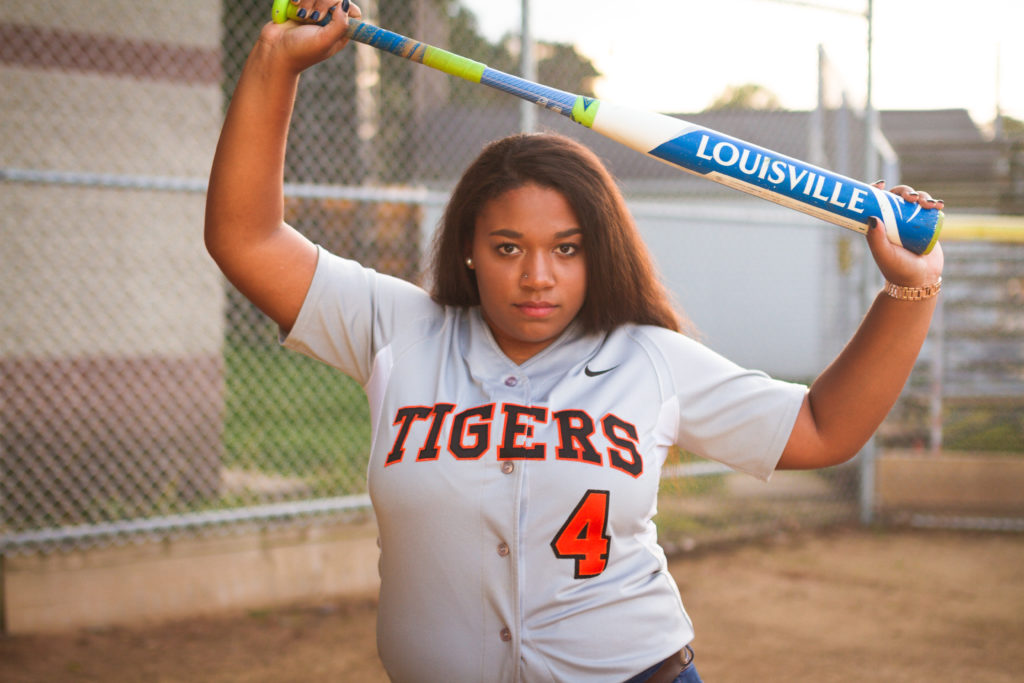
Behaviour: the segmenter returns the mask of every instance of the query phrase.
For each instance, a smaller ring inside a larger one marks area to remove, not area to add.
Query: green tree
[[[1002,124],[1004,133],[1007,138],[1019,140],[1024,140],[1024,121],[1019,120],[1012,117],[1004,116],[1002,120]]]
[[[538,80],[542,83],[579,95],[594,97],[594,82],[601,74],[589,59],[579,53],[574,45],[558,43],[540,43],[539,48],[542,58],[538,60],[537,67]]]
[[[580,54],[572,44],[541,42],[535,44],[537,79],[540,83],[576,94],[594,97],[594,80],[601,75],[589,58]],[[486,64],[493,69],[516,75],[520,73],[519,40],[517,35],[507,34],[496,43],[491,43],[479,34],[475,14],[459,6],[452,18],[449,50]],[[452,101],[461,104],[505,104],[516,106],[505,94],[460,81],[452,87]]]
[[[768,89],[758,84],[749,83],[740,85],[731,85],[725,88],[721,94],[717,96],[707,110],[733,110],[740,109],[773,111],[782,109],[781,103],[776,95]]]

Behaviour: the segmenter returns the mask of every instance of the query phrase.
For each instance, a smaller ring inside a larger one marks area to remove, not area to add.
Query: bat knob
[[[290,4],[290,0],[274,0],[272,7],[271,16],[273,23],[283,23],[289,19],[288,15],[287,15]]]
[[[944,220],[944,213],[936,209],[918,210],[917,206],[901,201],[896,203],[895,219],[892,224],[886,223],[887,235],[890,241],[907,249],[916,254],[928,254],[938,241]]]
[[[279,24],[291,20],[302,23],[314,23],[321,26],[325,26],[331,21],[331,11],[319,21],[311,21],[298,15],[299,9],[288,0],[274,0],[271,12],[271,18],[273,22]]]

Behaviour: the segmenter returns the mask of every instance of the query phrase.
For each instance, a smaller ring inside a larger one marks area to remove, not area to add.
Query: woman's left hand
[[[885,228],[880,219],[872,218],[867,237],[869,248],[875,261],[886,280],[897,285],[913,287],[922,287],[936,283],[941,276],[944,260],[941,245],[937,243],[927,255],[917,255],[908,250],[891,243],[886,236]],[[942,210],[944,206],[943,200],[932,198],[929,193],[917,191],[906,185],[898,185],[889,190],[908,202],[919,204],[922,208]],[[885,185],[884,181],[879,181],[873,185],[883,190]]]

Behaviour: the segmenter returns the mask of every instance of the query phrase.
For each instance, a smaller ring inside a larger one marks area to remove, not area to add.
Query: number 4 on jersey
[[[607,533],[607,526],[610,492],[602,490],[588,490],[551,542],[551,546],[556,557],[575,560],[575,578],[580,579],[597,576],[606,568],[609,555],[610,537]]]

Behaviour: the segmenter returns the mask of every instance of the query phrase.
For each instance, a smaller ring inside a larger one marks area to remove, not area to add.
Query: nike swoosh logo
[[[618,365],[605,369],[601,370],[591,370],[587,364],[584,370],[585,375],[589,377],[595,377],[609,372],[617,368]]]

